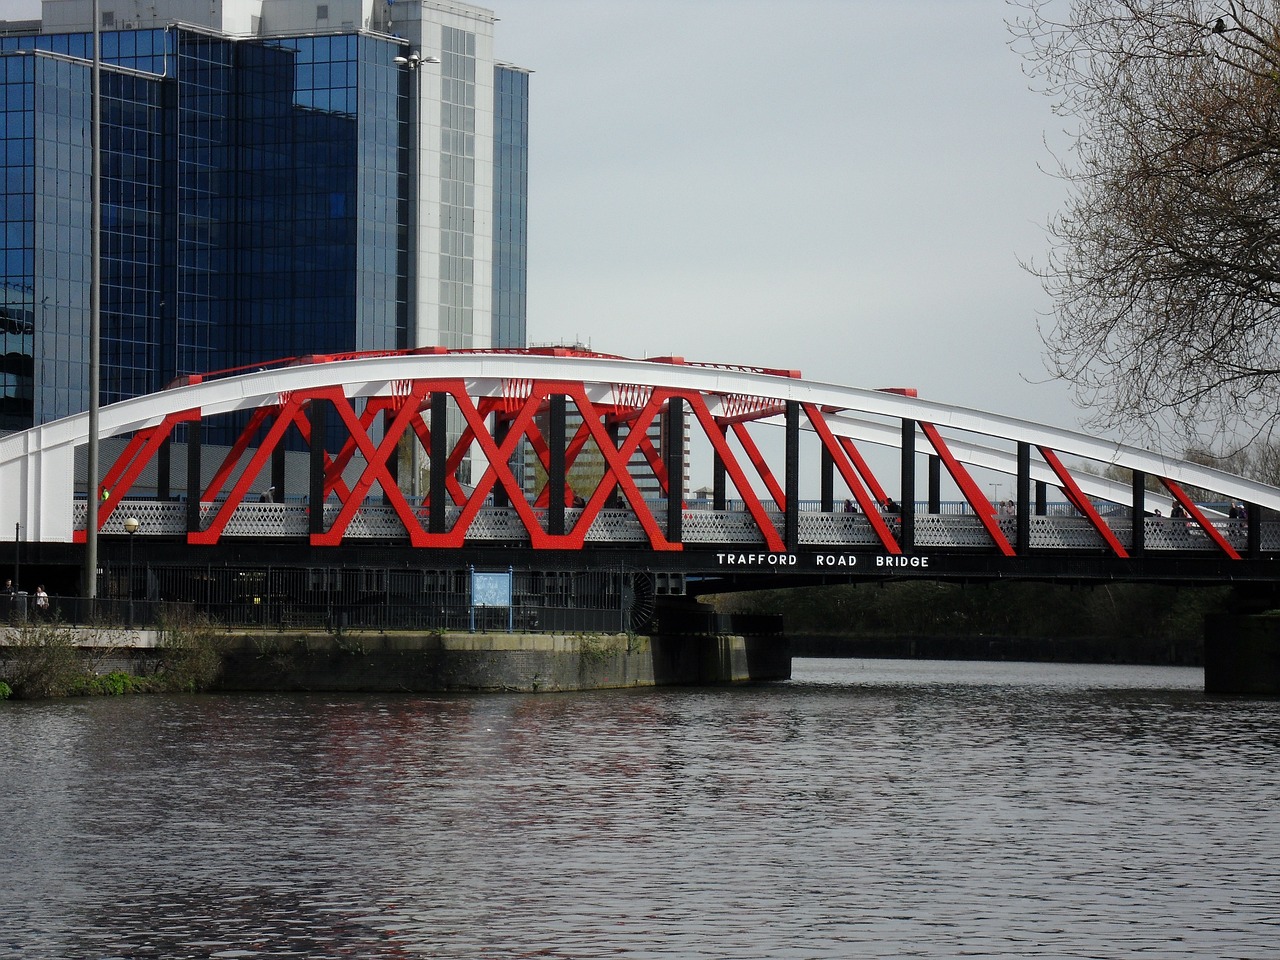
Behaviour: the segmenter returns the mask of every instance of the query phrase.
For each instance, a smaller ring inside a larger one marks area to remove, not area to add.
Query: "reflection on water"
[[[258,957],[610,957],[1092,956],[1260,956],[1276,952],[1280,834],[1273,823],[1280,786],[1280,701],[1206,698],[1200,671],[1174,668],[874,661],[798,660],[790,683],[742,689],[675,689],[532,696],[253,696],[139,697],[0,706],[0,836],[7,864],[0,874],[0,958]]]

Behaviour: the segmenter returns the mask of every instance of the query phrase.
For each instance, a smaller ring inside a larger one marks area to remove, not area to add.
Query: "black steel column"
[[[1250,503],[1246,505],[1247,515],[1247,555],[1252,558],[1258,558],[1261,554],[1261,508],[1256,504]]]
[[[274,501],[283,502],[286,489],[286,453],[283,435],[272,452],[271,471],[271,478],[270,485],[274,487]]]
[[[784,545],[788,551],[795,551],[799,543],[799,439],[800,405],[798,401],[788,400],[785,407],[785,448],[786,452],[784,486],[786,501],[784,515]]]
[[[562,535],[565,531],[565,442],[566,396],[556,393],[549,396],[549,425],[547,441],[549,448],[548,483],[548,505],[547,528],[549,534]]]
[[[496,447],[501,448],[509,434],[511,423],[507,418],[495,416],[494,432],[493,437]],[[510,503],[506,489],[501,482],[494,483],[492,495],[494,506],[499,507],[508,507]],[[508,460],[508,468],[512,462]]]
[[[606,431],[615,452],[618,450],[620,441],[620,422],[615,419],[609,419],[606,423]],[[611,508],[620,508],[625,497],[620,484],[615,484],[611,491],[607,504]]]
[[[1031,507],[1030,444],[1026,442],[1017,443],[1016,511],[1016,549],[1019,554],[1025,554],[1030,548],[1030,511]]]
[[[663,459],[666,465],[668,482],[667,497],[667,540],[673,543],[682,541],[684,458],[685,439],[684,434],[684,404],[681,398],[673,397],[668,402],[665,414]]]
[[[202,420],[198,417],[186,422],[187,452],[187,483],[186,526],[188,532],[199,532],[201,528],[201,518],[200,501],[203,492],[201,470],[201,444]]]
[[[821,511],[827,513],[834,513],[834,459],[824,443],[821,452]]]
[[[166,437],[159,445],[156,456],[157,470],[157,499],[161,501],[171,500],[171,437]]]
[[[1047,516],[1047,483],[1044,481],[1036,481],[1035,490],[1036,488],[1035,514],[1038,516]]]
[[[431,396],[430,423],[431,434],[428,533],[446,533],[446,477],[448,453],[447,415],[449,394],[445,392],[433,392]]]
[[[941,458],[934,453],[928,456],[928,508],[930,513],[937,514],[941,513]]]
[[[1143,471],[1134,470],[1132,474],[1132,532],[1130,550],[1131,556],[1140,556],[1145,550],[1145,509],[1146,475]]]
[[[901,481],[900,500],[901,522],[900,544],[904,551],[911,552],[914,547],[915,493],[915,421],[903,418],[901,428]]]
[[[330,401],[323,399],[313,399],[310,403],[310,436],[308,502],[309,507],[308,522],[309,533],[318,534],[325,532],[324,513],[325,487],[325,442]]]
[[[724,511],[727,507],[727,492],[726,471],[723,459],[716,449],[713,453],[713,510]],[[727,426],[717,423],[716,427],[719,431],[722,440],[727,439]]]
[[[387,468],[393,483],[397,488],[399,487],[400,465],[400,453],[404,442],[407,437],[413,436],[411,425],[401,437],[394,452],[388,457]],[[384,439],[397,414],[396,411],[387,408],[383,415],[383,423]],[[383,500],[385,504],[389,501],[388,491],[384,490]],[[278,486],[278,491],[283,491],[283,486]]]

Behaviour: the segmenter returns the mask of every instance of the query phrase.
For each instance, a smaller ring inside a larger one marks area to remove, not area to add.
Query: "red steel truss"
[[[515,512],[534,550],[582,550],[591,526],[605,508],[627,507],[639,522],[651,551],[682,551],[678,528],[672,537],[637,484],[637,472],[646,469],[665,499],[682,496],[682,460],[671,464],[669,444],[654,444],[650,428],[679,423],[679,456],[683,458],[684,430],[700,431],[769,552],[792,550],[796,462],[771,463],[752,433],[757,425],[806,422],[850,498],[864,514],[885,553],[900,554],[912,548],[901,540],[907,525],[885,510],[887,492],[853,439],[833,423],[847,411],[815,403],[716,389],[716,372],[726,370],[798,380],[796,371],[690,364],[676,357],[661,360],[706,382],[665,386],[519,376],[502,378],[501,389],[477,393],[471,380],[454,376],[395,380],[388,391],[350,394],[345,383],[332,382],[286,391],[248,413],[243,427],[199,497],[204,521],[186,535],[191,545],[217,544],[238,507],[293,432],[308,447],[333,433],[315,430],[319,405],[335,414],[344,440],[336,451],[314,450],[324,501],[338,508],[327,528],[311,527],[310,544],[321,547],[341,545],[361,506],[374,497],[392,507],[414,548],[462,548],[481,509],[500,500]],[[200,407],[175,412],[133,433],[99,487],[101,528],[175,428],[201,422]],[[1002,555],[1021,553],[1003,532],[993,506],[933,423],[914,422]],[[1091,521],[1116,557],[1129,555],[1051,447],[1035,445],[1067,499]],[[406,445],[417,448],[444,479],[439,492],[427,502],[410,502],[396,474]],[[1174,480],[1163,481],[1170,494],[1227,556],[1239,556]],[[536,490],[527,490],[511,465],[523,442],[533,454],[542,478]],[[433,413],[440,402],[456,413],[457,437],[433,437]],[[469,453],[481,470],[473,486],[464,485],[458,474]],[[559,349],[523,352],[556,357],[602,357]],[[287,364],[326,364],[347,357],[308,357]],[[593,470],[569,473],[589,456]],[[217,379],[212,376],[186,378],[183,386]],[[348,482],[353,463],[364,464],[354,482]],[[405,356],[441,355],[445,351],[433,348]],[[457,510],[431,519],[447,503]],[[914,398],[914,391],[892,391]]]

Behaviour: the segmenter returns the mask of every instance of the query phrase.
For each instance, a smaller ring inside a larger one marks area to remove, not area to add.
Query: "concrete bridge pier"
[[[497,692],[575,691],[647,686],[714,685],[790,679],[790,648],[781,628],[781,617],[723,616],[695,603],[659,604],[654,628],[645,635],[611,634],[431,633],[394,632],[237,634],[224,653],[219,689],[272,691]]]
[[[1273,584],[1241,584],[1233,588],[1232,613],[1207,616],[1205,626],[1205,692],[1212,694],[1280,696],[1280,587]]]

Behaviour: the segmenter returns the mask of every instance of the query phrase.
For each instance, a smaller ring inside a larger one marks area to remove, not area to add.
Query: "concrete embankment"
[[[1204,663],[1204,643],[1200,641],[1181,643],[1161,638],[1136,637],[1119,640],[1112,638],[1075,638],[1059,639],[984,635],[960,636],[922,635],[866,636],[798,635],[791,638],[792,656],[808,657],[1019,661],[1030,662],[1118,663],[1198,666]]]
[[[650,637],[619,635],[344,633],[279,633],[236,636],[224,655],[224,666],[218,690],[283,690],[459,692],[468,691],[565,691],[690,684],[714,684],[787,679],[790,675],[790,657],[783,637],[708,636]]]

